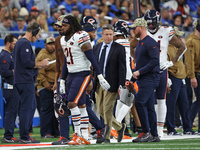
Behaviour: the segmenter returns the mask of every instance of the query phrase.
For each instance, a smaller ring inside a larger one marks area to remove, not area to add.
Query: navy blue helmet
[[[151,33],[155,33],[157,30],[160,24],[161,17],[159,12],[155,10],[147,10],[144,16],[144,18],[147,22],[148,26],[148,31]]]
[[[64,93],[63,95],[55,93],[54,96],[54,108],[58,115],[62,117],[67,117],[71,115],[71,113],[68,107],[68,104],[66,95]]]
[[[91,16],[87,16],[83,17],[83,18],[80,22],[81,26],[82,24],[83,30],[85,30],[86,32],[90,32],[93,31],[97,29],[97,22],[95,18]]]
[[[117,22],[113,25],[114,29],[114,35],[122,35],[126,38],[127,38],[129,34],[129,30],[128,25],[126,22],[122,21],[119,21]]]

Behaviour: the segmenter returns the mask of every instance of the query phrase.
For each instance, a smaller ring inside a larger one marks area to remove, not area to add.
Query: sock
[[[117,106],[119,102],[120,107],[121,107],[118,111],[118,115],[116,116],[116,120],[121,123],[124,118],[132,106],[133,105],[129,106],[128,106],[124,104],[120,101],[117,103]]]
[[[123,104],[119,101],[121,100],[117,100],[117,102],[115,112],[115,118],[117,118],[119,114],[119,110],[120,110]]]
[[[165,122],[167,109],[166,106],[166,100],[164,99],[159,99],[158,101],[157,99],[157,104],[158,108],[157,109],[157,114],[156,112],[157,116],[157,125],[160,126],[160,127],[162,130]]]
[[[88,129],[89,125],[89,119],[88,114],[86,110],[86,108],[78,108],[80,109],[81,117],[81,129],[82,135],[87,141],[89,138],[89,133]]]
[[[78,133],[76,134],[81,135],[80,128],[80,122],[81,116],[79,108],[77,106],[75,107],[71,109],[70,108],[72,120],[74,127],[75,134],[76,133]]]

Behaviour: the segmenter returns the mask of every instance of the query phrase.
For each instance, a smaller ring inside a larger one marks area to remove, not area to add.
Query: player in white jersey
[[[131,64],[132,58],[130,54],[130,43],[128,39],[129,31],[129,29],[127,23],[123,21],[118,21],[113,25],[114,29],[114,41],[124,46],[125,47],[126,55],[126,80],[129,85],[129,82],[132,77],[132,73]],[[131,107],[131,112],[132,112],[134,116],[134,120],[137,125],[137,127],[141,127],[140,120],[139,122],[138,116],[136,112],[135,105],[133,105],[134,95],[130,94],[128,89],[122,88],[121,89],[120,94],[120,98],[117,102],[115,113],[116,120],[121,123],[123,119],[127,113],[130,109]],[[124,138],[128,138],[130,137],[124,136]],[[126,134],[129,135],[127,130]],[[112,130],[111,135],[113,132]],[[134,84],[136,84],[135,82]]]
[[[159,26],[160,22],[160,17],[161,19],[159,12],[155,10],[147,10],[144,16],[144,18],[147,22],[148,26],[148,35],[155,39],[157,41],[160,48],[160,79],[159,86],[156,90],[156,94],[157,104],[155,107],[157,115],[158,132],[159,136],[163,137],[163,128],[166,116],[166,96],[167,78],[167,68],[173,66],[173,62],[174,63],[181,58],[186,48],[185,47],[181,40],[180,40],[174,35],[174,31],[171,27],[167,27]],[[167,60],[167,52],[169,43],[173,45],[178,48],[178,50],[174,58],[170,61]]]
[[[123,21],[118,21],[113,25],[114,29],[114,38],[115,42],[116,42],[124,46],[125,47],[126,55],[126,80],[129,82],[132,76],[131,63],[130,48],[130,44],[128,40],[129,29],[127,23],[126,23]],[[127,113],[130,109],[132,105],[132,103],[128,106],[125,104],[124,103],[120,95],[120,100],[117,100],[117,102],[115,114],[116,120],[121,123],[121,122]],[[134,96],[131,97],[134,98]],[[134,100],[132,99],[131,99],[132,101]]]
[[[95,57],[93,53],[89,36],[87,32],[83,31],[81,26],[78,22],[74,16],[68,15],[63,19],[62,26],[63,31],[64,35],[61,39],[61,45],[63,49],[66,59],[66,63],[68,71],[68,77],[66,85],[67,96],[68,106],[71,112],[72,120],[74,127],[74,133],[73,137],[70,142],[67,143],[70,145],[91,144],[88,138],[88,126],[89,120],[85,105],[86,99],[86,89],[90,80],[90,67],[92,63],[94,69],[97,73],[100,84],[103,89],[107,90],[111,87],[104,78],[101,73],[99,66]],[[61,87],[66,87],[65,86],[65,80],[60,81]],[[62,88],[61,93],[65,92],[64,88]],[[64,69],[62,73],[64,75]],[[62,74],[62,79],[64,78]]]

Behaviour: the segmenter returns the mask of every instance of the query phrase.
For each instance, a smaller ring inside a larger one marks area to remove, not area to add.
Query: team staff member
[[[106,24],[102,27],[102,32],[103,42],[99,43],[100,44],[95,45],[93,49],[100,66],[103,76],[108,82],[111,86],[111,88],[107,91],[102,88],[97,80],[95,80],[95,84],[94,88],[96,91],[95,95],[96,99],[97,109],[99,113],[104,120],[104,122],[105,126],[109,126],[110,128],[106,136],[104,143],[110,143],[110,139],[111,129],[113,127],[117,130],[118,134],[118,143],[119,141],[120,143],[123,138],[124,134],[125,127],[126,129],[126,124],[122,124],[120,123],[114,118],[113,113],[114,104],[116,100],[117,96],[117,93],[120,85],[124,86],[125,85],[126,75],[126,64],[125,47],[113,41],[114,31],[114,29],[112,25]]]
[[[42,138],[52,138],[55,136],[59,135],[58,124],[58,122],[56,118],[55,118],[53,102],[54,94],[52,89],[54,82],[55,76],[55,72],[56,64],[54,63],[50,65],[47,68],[39,70],[39,72],[37,78],[37,88],[39,92],[40,98],[41,109],[40,112],[40,133]],[[45,49],[42,49],[39,53],[36,58],[36,63],[46,58],[49,58],[51,62],[52,61],[56,59],[55,53],[55,38],[51,37],[49,37],[44,41],[45,43]]]
[[[62,23],[63,19],[66,15],[61,15],[58,19],[56,23],[55,24],[60,35],[56,37],[55,42],[55,46],[56,64],[55,80],[54,82],[53,91],[57,90],[57,93],[60,93],[59,89],[60,85],[60,80],[61,76],[62,68],[64,61],[64,53],[60,43],[60,40],[63,35]],[[69,118],[67,117],[63,117],[59,116],[59,120],[60,130],[60,137],[58,141],[52,142],[52,145],[62,145],[67,144],[70,138],[69,137]]]
[[[136,38],[140,38],[140,40],[137,45],[136,48],[135,54],[136,58],[136,68],[134,72],[133,73],[133,79],[136,80],[139,88],[137,95],[136,94],[135,104],[139,117],[142,127],[143,133],[141,133],[135,140],[134,138],[132,142],[159,142],[160,140],[157,133],[157,123],[155,110],[154,105],[155,99],[154,94],[154,90],[158,87],[159,81],[159,49],[157,45],[156,41],[149,36],[147,34],[147,22],[143,19],[138,17],[130,27],[133,28],[135,35]]]
[[[172,84],[171,86],[167,88],[169,93],[167,93],[166,98],[167,111],[166,122],[168,135],[183,135],[180,133],[176,132],[175,127],[175,116],[176,104],[177,104],[182,118],[183,126],[183,134],[196,134],[194,133],[196,132],[192,131],[192,126],[190,122],[191,122],[189,118],[189,103],[187,95],[186,84],[185,80],[186,76],[185,66],[184,66],[182,58],[179,61],[175,62],[173,66],[168,68],[169,75],[169,79],[171,79]],[[168,52],[167,50],[168,57],[168,61],[171,61],[173,57],[174,57],[177,50],[178,49],[174,46],[170,44],[169,43]],[[184,33],[185,32],[179,31],[177,27],[174,27],[175,35],[180,38]],[[168,89],[170,88],[171,90]]]
[[[186,40],[186,45],[188,50],[186,51],[185,56],[185,63],[187,75],[188,80],[189,78],[188,86],[190,86],[195,89],[194,90],[196,98],[196,101],[192,103],[191,107],[190,108],[190,117],[192,125],[194,120],[196,116],[196,115],[200,110],[200,19],[198,19],[194,21],[193,25],[195,29],[195,32],[189,35]],[[192,101],[192,97],[191,96],[190,101]],[[190,95],[192,95],[191,93]]]
[[[19,114],[20,126],[20,142],[18,142],[22,144],[35,143],[39,143],[40,141],[34,139],[29,136],[29,132],[36,107],[35,88],[35,86],[34,86],[38,69],[43,69],[48,66],[49,62],[49,58],[47,58],[37,63],[35,63],[35,56],[32,49],[30,42],[34,42],[38,39],[41,32],[40,26],[35,22],[28,25],[26,33],[24,37],[18,40],[15,46],[14,51],[14,85],[15,85],[20,96],[20,110]]]
[[[4,137],[2,141],[2,143],[15,143],[19,141],[15,138],[13,136],[15,126],[15,122],[18,111],[19,99],[19,95],[15,86],[13,86],[14,74],[14,62],[12,54],[15,45],[17,41],[17,37],[14,35],[10,34],[5,37],[4,42],[5,46],[3,50],[1,51],[0,56],[0,75],[2,76],[3,80],[3,95],[6,101],[4,108],[5,108],[5,113],[4,124],[5,130]]]

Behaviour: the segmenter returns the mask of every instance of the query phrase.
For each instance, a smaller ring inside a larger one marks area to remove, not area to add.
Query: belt
[[[3,83],[4,90],[5,89],[13,89],[13,85],[7,83]]]

